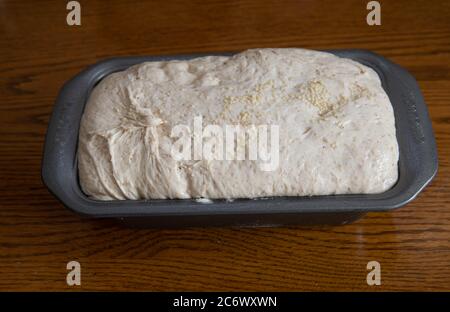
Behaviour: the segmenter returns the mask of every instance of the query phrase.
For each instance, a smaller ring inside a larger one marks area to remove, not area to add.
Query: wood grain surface
[[[450,1],[381,1],[382,26],[367,26],[367,1],[260,0],[166,1],[81,1],[81,26],[67,26],[66,21],[66,1],[5,1],[0,4],[0,290],[309,290],[450,290]],[[351,48],[369,49],[381,54],[408,69],[418,80],[429,108],[437,141],[440,165],[437,177],[413,202],[402,208],[388,213],[372,213],[353,224],[335,227],[241,228],[197,228],[178,230],[126,229],[109,220],[87,220],[69,212],[43,186],[40,175],[41,158],[46,128],[55,98],[61,85],[85,67],[104,58],[123,55],[155,55],[200,52],[235,51],[257,47],[301,47],[314,49]],[[66,263],[72,260],[80,261],[82,270],[82,286],[72,287],[66,285]],[[373,260],[381,262],[382,286],[366,285],[367,263]]]

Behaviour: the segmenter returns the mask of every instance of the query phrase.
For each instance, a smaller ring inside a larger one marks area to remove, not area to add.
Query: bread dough
[[[206,56],[184,61],[146,62],[107,76],[94,88],[89,98],[81,121],[78,149],[79,178],[82,189],[89,197],[100,200],[187,198],[243,198],[368,193],[380,193],[392,187],[398,179],[398,150],[393,109],[375,71],[357,62],[327,53],[300,49],[253,49],[231,56]],[[203,125],[240,125],[245,129],[258,125],[277,125],[279,130],[279,159],[277,168],[269,172],[262,170],[260,160],[213,160],[207,159],[177,160],[173,157],[172,148],[177,139],[172,132],[175,125],[185,125],[192,128],[195,116],[201,116]]]

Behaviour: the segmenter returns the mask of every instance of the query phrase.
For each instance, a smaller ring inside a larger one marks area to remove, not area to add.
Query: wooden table
[[[1,139],[0,158],[0,290],[374,290],[450,290],[450,5],[448,1],[381,1],[382,26],[368,26],[366,22],[366,1],[233,0],[221,1],[81,1],[81,26],[67,26],[66,21],[66,1],[0,1],[0,110]],[[88,221],[66,210],[41,183],[40,166],[45,132],[55,97],[63,83],[88,65],[108,57],[123,55],[152,55],[239,50],[256,47],[302,47],[314,49],[345,48],[370,49],[387,57],[406,68],[417,78],[429,108],[438,145],[440,167],[436,179],[410,205],[389,213],[372,213],[354,224],[336,227],[242,228],[199,228],[178,230],[126,229],[109,220]],[[75,259],[81,263],[82,286],[66,286],[66,263]],[[366,282],[367,264],[372,259],[381,263],[382,286],[368,286]]]

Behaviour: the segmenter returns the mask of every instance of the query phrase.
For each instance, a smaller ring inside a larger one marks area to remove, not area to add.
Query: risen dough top
[[[79,134],[78,156],[79,176],[82,189],[90,197],[101,200],[184,198],[242,198],[360,193],[378,193],[389,189],[397,180],[398,147],[396,137],[393,109],[375,71],[359,63],[327,53],[298,49],[256,49],[243,52],[230,57],[220,56],[201,57],[188,61],[147,62],[107,76],[93,90],[86,105]],[[170,135],[173,127],[180,124],[192,126],[195,116],[203,117],[203,125],[240,125],[245,128],[254,125],[279,125],[279,163],[274,171],[261,170],[260,162],[253,160],[176,160],[170,150],[177,138]]]

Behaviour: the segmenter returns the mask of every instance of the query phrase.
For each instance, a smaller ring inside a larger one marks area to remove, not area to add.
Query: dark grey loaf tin
[[[334,225],[349,223],[372,211],[385,211],[397,208],[408,203],[429,183],[436,173],[438,165],[435,141],[426,106],[415,79],[403,68],[372,52],[361,50],[338,50],[329,52],[339,56],[349,58],[373,68],[379,75],[393,106],[396,122],[396,133],[400,149],[399,170],[399,180],[393,188],[383,193],[374,195],[344,195],[301,197],[276,197],[265,199],[237,199],[233,201],[216,200],[208,204],[201,203],[194,200],[183,200],[99,201],[88,198],[81,190],[78,179],[77,160],[77,148],[79,125],[87,99],[92,89],[102,78],[111,73],[123,70],[132,65],[146,61],[155,61],[196,58],[202,54],[162,57],[124,57],[109,59],[91,66],[66,83],[60,91],[50,120],[46,137],[42,166],[42,178],[49,190],[66,206],[75,212],[88,217],[101,218],[117,218],[128,225],[146,227],[221,226],[264,226],[328,224]]]

